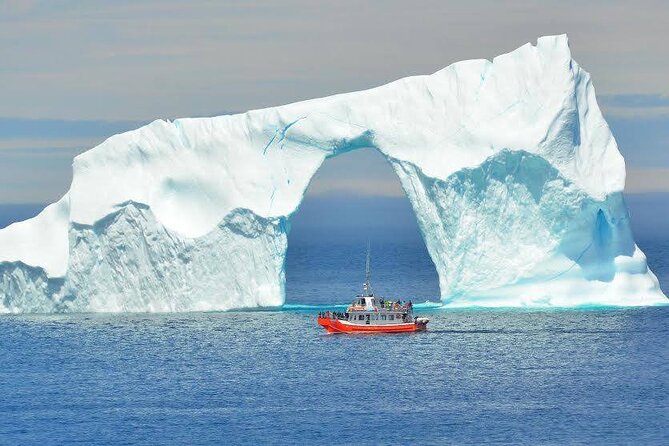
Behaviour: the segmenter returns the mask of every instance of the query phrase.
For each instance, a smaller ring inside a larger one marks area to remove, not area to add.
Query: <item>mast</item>
[[[368,240],[367,249],[366,263],[365,272],[365,281],[363,285],[363,296],[373,296],[373,292],[371,286],[371,278],[370,255],[370,243]]]

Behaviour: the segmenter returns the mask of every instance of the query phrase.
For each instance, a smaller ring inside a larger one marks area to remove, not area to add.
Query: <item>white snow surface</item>
[[[571,57],[566,35],[544,37],[492,60],[461,61],[430,75],[405,78],[377,88],[227,116],[156,121],[136,130],[114,136],[74,159],[72,187],[66,196],[34,218],[0,230],[0,311],[193,311],[281,305],[284,300],[284,266],[290,217],[298,208],[312,177],[326,158],[363,147],[375,147],[391,162],[410,200],[439,275],[442,301],[449,305],[520,306],[567,306],[593,304],[638,305],[667,303],[641,251],[634,244],[622,194],[625,178],[624,160],[599,109],[590,77]]]

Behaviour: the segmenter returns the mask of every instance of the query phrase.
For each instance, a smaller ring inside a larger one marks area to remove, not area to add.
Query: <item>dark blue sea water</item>
[[[354,336],[326,335],[316,326],[312,312],[241,312],[222,314],[18,316],[0,318],[2,341],[0,349],[0,442],[4,444],[452,444],[508,443],[531,444],[665,444],[669,433],[669,312],[666,307],[580,311],[466,311],[432,312],[429,332],[409,335]]]
[[[293,224],[287,263],[287,309],[280,311],[251,311],[230,313],[33,315],[0,316],[0,444],[471,444],[494,443],[535,444],[666,444],[669,437],[669,307],[540,311],[518,310],[420,310],[431,319],[428,332],[408,335],[326,335],[315,323],[316,305],[346,304],[361,287],[367,239],[371,241],[375,292],[388,296],[409,297],[418,302],[438,297],[437,277],[405,202],[389,202],[373,212],[377,217],[359,225],[346,225],[336,219],[370,210],[352,203],[336,205],[337,215],[325,211],[333,206],[306,203]],[[669,280],[669,241],[658,237],[638,240],[667,291]]]

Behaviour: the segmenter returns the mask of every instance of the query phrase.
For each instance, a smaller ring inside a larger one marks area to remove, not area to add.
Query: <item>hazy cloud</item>
[[[669,96],[654,94],[620,94],[616,95],[600,95],[598,98],[598,103],[608,116],[624,118],[646,118],[669,117]]]
[[[54,202],[67,192],[72,178],[72,160],[80,151],[75,149],[52,149],[43,148],[35,149],[2,150],[0,154],[0,203],[47,203]]]
[[[377,150],[369,148],[361,149],[339,155],[333,158],[327,159],[315,175],[307,191],[307,195],[314,196],[337,195],[396,197],[405,196],[398,179],[391,166]]]
[[[667,45],[669,38],[669,6],[664,1],[578,1],[574,0],[526,1],[453,1],[429,0],[418,2],[386,0],[323,2],[288,0],[277,2],[239,1],[79,1],[56,0],[0,4],[0,59],[6,62],[0,68],[0,83],[4,88],[0,116],[70,119],[151,120],[155,118],[214,114],[220,109],[244,110],[376,86],[407,75],[431,73],[461,59],[488,58],[511,50],[542,35],[568,33],[575,58],[592,74],[599,93],[612,94],[669,95]]]
[[[605,106],[632,108],[646,108],[669,107],[669,96],[648,94],[621,94],[619,95],[602,95],[597,99]]]
[[[146,121],[118,121],[41,119],[12,118],[0,117],[0,139],[42,138],[49,139],[96,137],[114,134],[137,128],[149,122]]]
[[[652,169],[628,169],[627,173],[625,191],[632,194],[654,192],[669,192],[669,168],[664,168]]]
[[[633,116],[629,117],[613,116],[607,116],[607,120],[621,152],[625,158],[628,168],[644,168],[669,167],[669,115],[662,116]]]
[[[341,180],[316,180],[307,192],[312,196],[345,195],[387,197],[401,197],[405,196],[398,178],[390,176],[386,179],[374,179],[356,178]]]

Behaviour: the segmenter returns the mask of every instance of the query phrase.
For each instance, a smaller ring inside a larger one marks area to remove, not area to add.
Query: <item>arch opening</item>
[[[419,229],[413,208],[390,164],[377,149],[369,147],[357,147],[326,159],[311,180],[299,209],[292,216],[286,258],[286,304],[299,305],[320,305],[347,304],[360,292],[364,278],[367,241],[371,246],[372,270],[372,283],[375,294],[389,298],[422,302],[427,300],[438,301],[440,297],[438,276]]]

